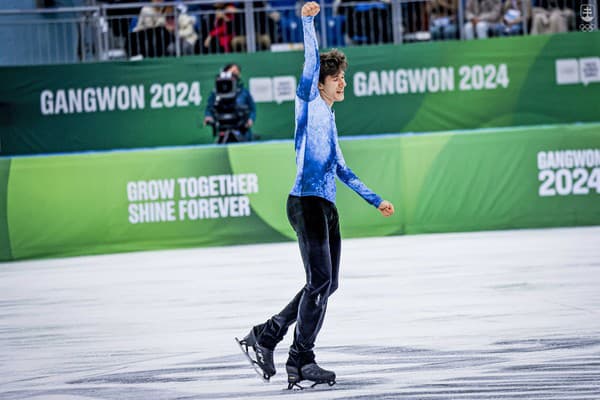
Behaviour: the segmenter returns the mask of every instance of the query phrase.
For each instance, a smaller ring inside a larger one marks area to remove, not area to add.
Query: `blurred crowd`
[[[325,33],[327,40],[326,47],[393,42],[393,23],[399,23],[402,40],[406,42],[422,40],[478,39],[511,35],[558,33],[576,29],[576,0],[425,0],[405,1],[400,3],[400,21],[392,19],[392,6],[389,0],[375,1],[325,0],[324,13],[316,22],[318,34]],[[132,8],[108,8],[108,23],[113,37],[119,39],[128,56],[158,57],[168,55],[181,55],[211,53],[245,52],[252,45],[254,51],[274,50],[279,46],[302,42],[302,35],[299,11],[303,1],[283,0],[240,2],[221,2],[199,4],[183,1],[155,0],[135,9],[135,1],[104,0],[105,3],[131,4]],[[459,17],[459,1],[462,1],[462,21]],[[249,27],[254,34],[248,35]]]

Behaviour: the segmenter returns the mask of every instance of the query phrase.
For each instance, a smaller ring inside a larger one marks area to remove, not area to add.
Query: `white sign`
[[[286,101],[293,101],[295,98],[296,88],[297,82],[295,76],[279,76],[275,77],[271,77],[251,78],[249,81],[249,89],[254,101],[258,103],[263,102],[275,102],[279,104]]]
[[[581,83],[586,86],[594,82],[600,82],[600,57],[584,57],[586,58],[573,59],[558,59],[555,61],[556,73],[556,82],[558,85],[573,84],[577,84]]]

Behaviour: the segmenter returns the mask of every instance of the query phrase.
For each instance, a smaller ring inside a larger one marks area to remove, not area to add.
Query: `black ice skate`
[[[249,334],[241,340],[236,337],[235,339],[244,354],[258,375],[265,382],[269,381],[271,376],[275,375],[276,371],[273,359],[273,351],[260,345],[252,329]],[[249,350],[251,349],[254,353],[254,359]]]
[[[323,369],[315,363],[311,363],[303,366],[299,369],[297,367],[287,364],[286,369],[288,376],[288,391],[294,388],[305,389],[299,383],[304,380],[313,381],[312,388],[319,384],[327,383],[329,386],[333,386],[336,382],[336,376],[334,372]]]

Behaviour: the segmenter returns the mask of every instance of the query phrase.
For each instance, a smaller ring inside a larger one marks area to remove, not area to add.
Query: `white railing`
[[[58,8],[26,10],[0,10],[0,30],[11,33],[21,43],[27,43],[13,58],[3,60],[4,65],[16,65],[83,62],[138,58],[240,52],[274,51],[298,48],[303,38],[299,13],[302,2],[285,1],[261,2],[246,0],[238,1],[236,7],[220,8],[215,0],[195,0],[182,2],[154,3],[104,4],[88,7]],[[336,47],[390,43],[396,44],[432,40],[452,40],[482,37],[596,30],[598,21],[596,0],[574,9],[575,0],[497,0],[498,11],[491,20],[476,20],[473,11],[483,12],[492,0],[424,0],[346,1],[325,1],[315,23],[322,47]],[[524,23],[508,25],[504,19],[517,18],[525,16]],[[519,10],[508,10],[516,6]]]

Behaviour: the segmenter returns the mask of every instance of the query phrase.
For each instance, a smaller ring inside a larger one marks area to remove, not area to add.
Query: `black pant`
[[[320,197],[299,197],[290,195],[287,202],[287,210],[288,218],[297,235],[306,274],[306,283],[286,307],[263,324],[254,328],[260,344],[272,349],[281,341],[292,323],[297,322],[293,343],[290,349],[290,359],[299,364],[303,365],[314,361],[313,347],[318,333],[322,325],[326,311],[328,298],[338,288],[338,282],[341,242],[338,213],[334,204]]]

